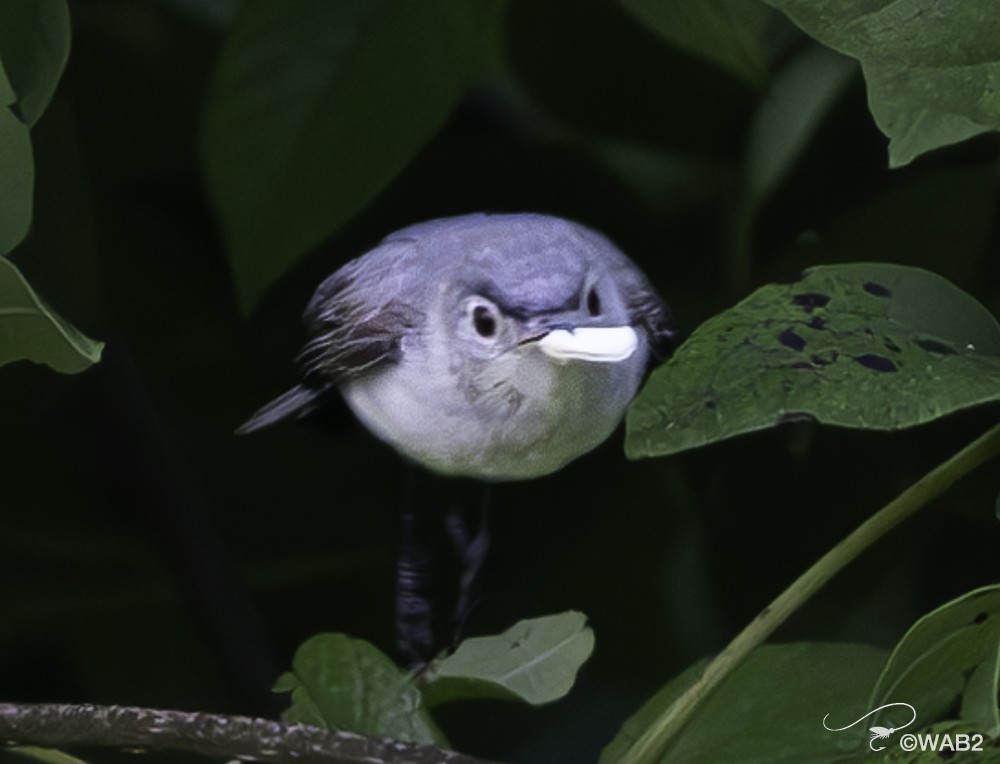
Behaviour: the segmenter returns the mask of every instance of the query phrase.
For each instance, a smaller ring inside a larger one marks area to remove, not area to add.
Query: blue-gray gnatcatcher
[[[641,382],[652,355],[665,351],[672,336],[669,311],[639,269],[606,238],[580,225],[554,217],[532,214],[474,214],[416,224],[390,235],[373,250],[341,267],[319,286],[304,314],[311,338],[299,357],[304,381],[257,412],[238,432],[244,433],[312,410],[331,389],[336,387],[361,421],[375,434],[408,457],[437,472],[496,481],[532,478],[552,472],[601,443],[614,430]]]

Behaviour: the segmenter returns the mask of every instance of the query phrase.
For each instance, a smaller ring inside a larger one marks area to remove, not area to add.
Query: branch
[[[428,745],[373,738],[344,731],[330,731],[302,724],[290,724],[267,719],[118,706],[0,703],[0,740],[16,744],[55,747],[80,745],[155,750],[172,750],[217,758],[253,760],[258,762],[325,764],[492,764],[486,761]]]

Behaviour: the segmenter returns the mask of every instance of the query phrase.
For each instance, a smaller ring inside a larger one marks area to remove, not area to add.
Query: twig
[[[979,438],[927,474],[878,511],[828,552],[775,599],[718,655],[707,665],[703,674],[650,725],[615,764],[648,764],[657,761],[691,717],[700,703],[724,681],[745,659],[758,646],[831,578],[890,530],[941,494],[956,481],[986,461],[1000,454],[1000,425],[996,425]]]
[[[278,763],[301,762],[311,764],[492,764],[487,761],[428,745],[373,738],[342,731],[330,731],[302,724],[290,724],[267,719],[131,707],[58,704],[24,704],[0,703],[0,741],[45,747],[96,746],[126,749],[171,750],[218,758],[239,759]]]

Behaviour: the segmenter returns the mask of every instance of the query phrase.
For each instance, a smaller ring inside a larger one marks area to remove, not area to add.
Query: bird
[[[540,213],[475,213],[420,222],[390,234],[372,250],[340,267],[318,286],[303,315],[309,338],[297,359],[302,381],[255,413],[237,432],[243,434],[286,420],[305,417],[338,392],[366,428],[408,459],[434,472],[493,483],[533,479],[556,471],[606,440],[620,422],[653,360],[666,356],[677,335],[669,309],[640,269],[606,237],[579,223]]]
[[[419,672],[436,654],[445,630],[456,645],[479,595],[489,544],[489,488],[496,483],[534,479],[554,472],[603,442],[617,427],[653,361],[668,353],[677,335],[669,309],[639,268],[604,236],[580,224],[554,216],[535,213],[476,213],[421,222],[390,234],[372,250],[340,267],[318,286],[303,316],[310,337],[297,358],[302,381],[255,413],[237,432],[242,435],[282,421],[307,418],[338,393],[367,428],[414,464],[452,478],[471,478],[485,484],[478,518],[470,518],[460,506],[422,507],[419,492],[405,491],[395,594],[397,647],[412,669]],[[435,588],[455,593],[451,618],[443,624]],[[411,486],[420,475],[410,470]]]

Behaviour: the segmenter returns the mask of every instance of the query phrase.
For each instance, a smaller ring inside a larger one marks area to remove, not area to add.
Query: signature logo
[[[916,719],[916,712],[913,706],[907,703],[897,702],[884,705],[869,712],[846,726],[834,728],[827,725],[827,720],[830,716],[829,712],[823,719],[823,727],[829,731],[834,732],[846,730],[875,714],[888,708],[899,706],[908,708],[912,715],[911,719],[903,725],[893,728],[878,726],[869,728],[871,735],[869,743],[871,750],[876,751],[884,750],[886,746],[876,747],[874,742],[888,740],[890,735],[911,725]]]

